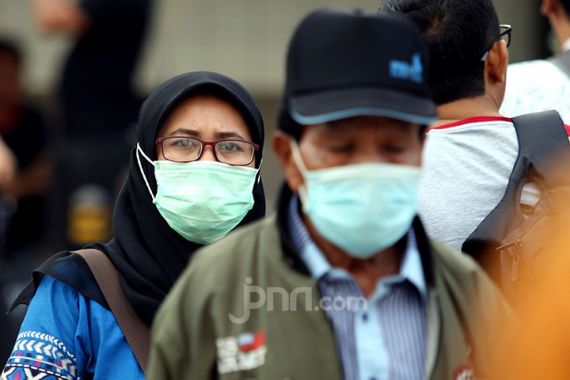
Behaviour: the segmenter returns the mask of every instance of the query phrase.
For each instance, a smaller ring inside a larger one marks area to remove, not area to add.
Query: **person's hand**
[[[17,163],[14,155],[1,138],[0,141],[0,192],[2,192],[6,189],[12,187],[15,180]]]
[[[77,2],[68,0],[33,0],[33,12],[35,20],[40,29],[45,32],[49,32],[62,31],[74,34],[81,34],[89,27],[89,18]]]
[[[50,186],[52,180],[54,163],[50,155],[45,152],[40,154],[32,164],[24,170],[20,170],[13,182],[11,187],[9,186],[4,190],[16,198],[20,198],[31,195],[41,195],[46,193]]]

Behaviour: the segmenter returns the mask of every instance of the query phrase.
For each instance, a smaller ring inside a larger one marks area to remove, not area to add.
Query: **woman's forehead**
[[[208,138],[219,137],[241,137],[244,139],[251,139],[251,134],[246,121],[240,111],[233,105],[226,100],[214,95],[206,94],[196,94],[185,99],[178,104],[167,117],[158,134],[158,138],[172,135],[176,133],[181,133],[181,135],[193,135],[197,137],[211,136]]]

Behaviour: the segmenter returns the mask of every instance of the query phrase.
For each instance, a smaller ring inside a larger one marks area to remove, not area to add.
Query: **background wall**
[[[206,69],[223,72],[238,79],[258,94],[274,94],[279,92],[283,77],[283,63],[287,41],[294,26],[309,11],[317,7],[331,6],[357,8],[373,11],[379,7],[379,0],[190,0],[156,0],[153,27],[139,72],[139,84],[142,90],[147,90],[176,73],[192,70]],[[0,0],[0,34],[12,35],[22,42],[28,54],[27,81],[32,92],[40,94],[49,92],[56,82],[60,63],[69,43],[64,37],[42,36],[33,23],[31,15],[31,1],[15,0]],[[496,0],[495,4],[502,23],[511,23],[514,27],[511,57],[514,61],[535,57],[541,54],[542,20],[538,14],[538,0]]]
[[[377,10],[380,0],[156,0],[153,24],[137,77],[138,87],[143,94],[164,80],[180,72],[199,70],[219,71],[233,77],[244,84],[253,92],[261,107],[265,117],[269,137],[273,128],[284,76],[284,64],[287,42],[294,27],[307,12],[317,7],[332,6],[358,8],[370,11]],[[27,52],[26,81],[31,94],[41,98],[49,98],[57,82],[61,63],[70,42],[66,38],[41,35],[33,23],[31,13],[31,1],[15,0],[0,0],[0,35],[9,34],[20,40]],[[538,0],[495,0],[501,22],[513,24],[513,39],[510,51],[512,61],[534,58],[544,54],[544,21],[538,13]],[[274,158],[268,153],[264,164],[265,180],[270,202],[274,195],[280,179]]]

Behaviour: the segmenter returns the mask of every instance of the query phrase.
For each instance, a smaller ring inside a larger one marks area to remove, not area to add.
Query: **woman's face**
[[[215,142],[225,140],[239,140],[252,142],[251,134],[243,117],[234,107],[222,99],[209,95],[194,95],[180,103],[167,118],[157,137],[164,138],[173,136],[195,138],[205,141]],[[212,146],[204,146],[202,153],[199,160],[216,161]],[[162,150],[157,145],[158,160],[166,160]],[[251,163],[245,166],[255,167],[255,158]]]

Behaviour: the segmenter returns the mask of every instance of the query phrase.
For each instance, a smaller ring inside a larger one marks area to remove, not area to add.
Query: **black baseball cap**
[[[282,112],[301,125],[317,124],[357,116],[383,116],[424,125],[431,124],[437,117],[436,106],[431,96],[425,80],[427,60],[427,51],[415,26],[400,16],[382,13],[367,14],[360,11],[317,10],[305,17],[294,33],[288,49],[286,86]],[[282,130],[288,128],[281,125]]]

